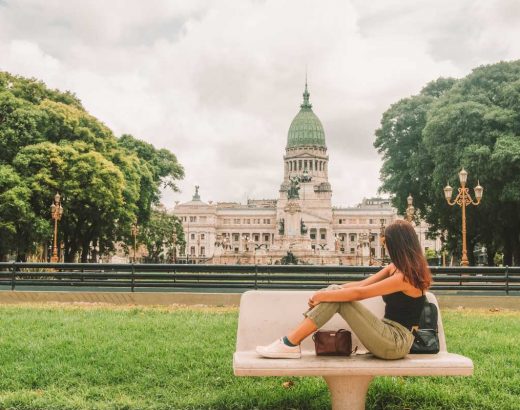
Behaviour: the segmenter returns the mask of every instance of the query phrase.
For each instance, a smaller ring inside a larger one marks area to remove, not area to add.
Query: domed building
[[[380,235],[386,225],[400,218],[388,200],[379,198],[364,199],[357,207],[339,208],[331,206],[332,190],[328,178],[328,157],[324,127],[312,108],[308,87],[306,83],[299,111],[290,124],[283,162],[284,174],[277,199],[263,200],[250,200],[245,204],[229,202],[214,203],[201,201],[198,186],[192,200],[185,203],[177,203],[173,211],[182,221],[187,241],[186,247],[178,251],[178,262],[195,263],[235,264],[248,263],[265,264],[282,263],[283,258],[295,257],[299,263],[364,265],[377,263],[385,258],[384,249],[379,242]],[[440,249],[440,243],[426,239],[427,227],[423,222],[417,229],[423,249]]]

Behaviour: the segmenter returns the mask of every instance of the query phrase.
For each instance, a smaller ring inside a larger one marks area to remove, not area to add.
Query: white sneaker
[[[301,349],[299,345],[292,347],[286,345],[281,338],[275,341],[269,345],[265,346],[256,346],[256,352],[261,356],[269,358],[295,358],[293,359],[301,358]]]

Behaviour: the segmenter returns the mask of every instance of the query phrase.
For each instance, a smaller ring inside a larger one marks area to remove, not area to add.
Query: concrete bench
[[[376,358],[370,354],[357,354],[350,357],[317,357],[314,352],[314,344],[309,336],[302,344],[302,359],[269,359],[260,357],[255,351],[256,345],[265,345],[285,334],[303,319],[302,313],[306,308],[308,299],[315,292],[307,291],[248,291],[241,296],[236,349],[233,360],[234,375],[239,376],[323,376],[330,390],[333,409],[364,409],[367,390],[372,379],[376,376],[467,376],[473,374],[473,364],[470,359],[460,355],[447,352],[446,343],[440,312],[438,325],[441,352],[433,355],[411,354],[400,360],[384,360]],[[362,301],[377,317],[384,317],[384,302],[380,296]],[[339,315],[336,315],[322,328],[329,329],[350,328]],[[358,352],[367,352],[353,333],[353,346],[358,346]],[[427,297],[429,301],[439,305],[434,295],[428,292]]]

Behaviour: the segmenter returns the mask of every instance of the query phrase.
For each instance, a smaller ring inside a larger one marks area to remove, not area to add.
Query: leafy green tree
[[[158,208],[152,210],[150,219],[147,225],[139,231],[139,242],[145,245],[148,252],[148,261],[154,263],[169,262],[173,262],[175,257],[177,256],[174,250],[175,245],[182,246],[185,242],[184,234],[182,224],[177,216],[170,214],[164,209]]]
[[[376,131],[375,147],[383,154],[382,180],[381,191],[392,193],[394,205],[403,213],[406,206],[405,201],[409,191],[414,197],[414,205],[431,226],[434,233],[447,231],[446,242],[450,250],[460,253],[461,222],[461,212],[447,205],[442,191],[447,182],[454,187],[459,187],[458,172],[462,166],[469,172],[467,187],[473,188],[479,180],[485,189],[484,199],[478,207],[467,207],[468,257],[472,263],[473,255],[472,249],[477,242],[485,244],[488,251],[488,263],[493,264],[496,250],[504,250],[504,264],[520,264],[520,171],[520,61],[507,62],[476,68],[470,75],[460,80],[440,79],[427,85],[420,94],[400,101],[383,114],[381,128]]]
[[[13,251],[21,261],[40,243],[50,242],[52,238],[49,209],[56,191],[62,195],[64,212],[60,225],[60,241],[64,242],[65,261],[73,261],[78,257],[85,263],[95,248],[103,253],[112,250],[116,241],[128,241],[130,234],[130,226],[135,221],[145,227],[150,219],[151,206],[159,203],[161,186],[177,189],[174,181],[183,177],[184,172],[175,155],[164,149],[155,149],[152,145],[127,135],[117,139],[108,127],[87,112],[74,94],[48,89],[43,82],[0,72],[0,194],[0,260]]]
[[[48,220],[42,218],[37,216],[31,207],[29,201],[31,192],[20,176],[14,170],[11,166],[5,165],[0,165],[0,261],[5,261],[7,255],[13,252],[18,256],[18,260],[23,260],[27,254],[35,251],[35,244],[43,240],[49,233],[51,228]]]

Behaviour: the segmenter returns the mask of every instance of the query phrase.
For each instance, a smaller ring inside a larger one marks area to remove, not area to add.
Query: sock
[[[288,336],[284,336],[282,339],[284,344],[290,347],[293,347],[298,346],[290,342],[288,338],[286,337]]]

